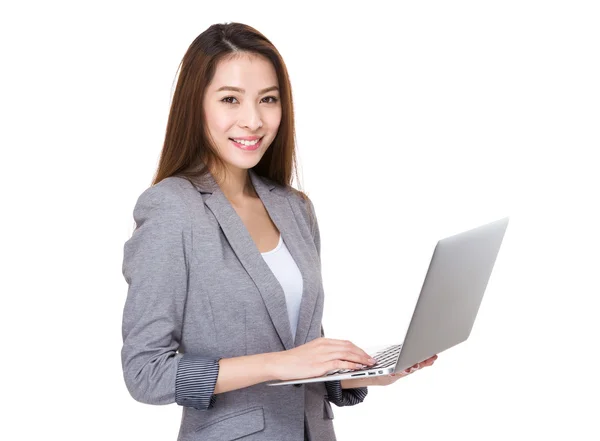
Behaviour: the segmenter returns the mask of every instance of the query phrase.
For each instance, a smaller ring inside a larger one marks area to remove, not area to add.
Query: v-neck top
[[[278,280],[284,292],[286,301],[289,321],[292,334],[295,340],[303,288],[303,282],[302,275],[297,265],[285,244],[280,233],[278,245],[272,250],[260,253],[274,275]]]

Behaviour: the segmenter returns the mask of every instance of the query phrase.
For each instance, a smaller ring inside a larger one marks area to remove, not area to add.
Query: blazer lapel
[[[294,212],[285,190],[267,182],[250,168],[249,171],[252,182],[271,218],[281,233],[284,242],[301,273],[303,282],[303,289],[296,334],[294,338],[294,343],[292,347],[298,346],[306,342],[310,326],[314,313],[318,295],[319,278],[309,276],[316,274],[315,266],[320,264],[310,252],[311,248],[307,245],[299,227],[297,216]],[[278,281],[277,282],[278,290],[276,295],[283,297],[285,304],[285,295]],[[266,271],[276,280],[270,269],[261,256],[261,260]]]
[[[308,279],[310,265],[319,264],[314,261],[305,245],[293,211],[284,189],[269,180],[257,175],[253,170],[249,169],[251,181],[266,210],[281,234],[284,242],[300,270],[303,281],[303,290],[296,336],[292,336],[284,291],[260,253],[243,222],[210,173],[206,174],[206,181],[201,185],[195,184],[199,191],[212,194],[203,201],[213,213],[237,257],[258,288],[274,326],[284,347],[289,350],[306,341],[318,294],[317,281]]]

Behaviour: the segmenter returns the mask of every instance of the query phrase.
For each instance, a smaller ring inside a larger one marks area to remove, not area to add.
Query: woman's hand
[[[371,366],[376,363],[367,353],[349,341],[321,337],[289,350],[271,353],[272,359],[271,367],[273,375],[279,380],[283,381],[297,379],[322,376],[331,371],[347,369],[360,369],[366,366]]]
[[[379,376],[370,379],[373,385],[377,385],[386,386],[395,383],[399,379],[404,377],[418,370],[428,366],[432,365],[439,356],[435,355],[399,373]]]

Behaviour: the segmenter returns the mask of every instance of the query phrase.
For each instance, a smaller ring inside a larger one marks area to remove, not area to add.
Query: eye
[[[237,100],[236,98],[232,96],[228,96],[221,99],[221,103],[222,102],[229,104],[236,104],[230,100]],[[273,104],[277,102],[278,102],[278,98],[274,96],[269,96],[262,99],[265,100],[272,100],[267,102],[269,104]]]
[[[227,96],[229,97],[225,97],[220,101],[230,104],[235,104],[232,102],[227,100],[236,100],[236,98],[232,96]]]

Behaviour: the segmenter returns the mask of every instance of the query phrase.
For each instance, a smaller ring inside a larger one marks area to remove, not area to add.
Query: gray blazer
[[[368,392],[367,388],[341,389],[340,381],[322,382],[299,385],[269,386],[263,383],[225,393],[213,394],[219,368],[218,359],[291,349],[324,335],[322,324],[324,297],[321,275],[319,228],[315,217],[309,214],[308,205],[314,209],[311,201],[306,202],[289,188],[281,186],[249,169],[251,181],[303,275],[303,291],[296,335],[292,336],[283,289],[257,248],[244,224],[211,176],[206,184],[193,184],[181,177],[169,177],[144,191],[138,199],[133,213],[137,228],[124,246],[123,274],[129,286],[123,314],[122,366],[126,385],[132,397],[141,402],[156,405],[174,403],[183,406],[178,441],[208,440],[335,441],[331,401],[339,407],[361,403]]]

